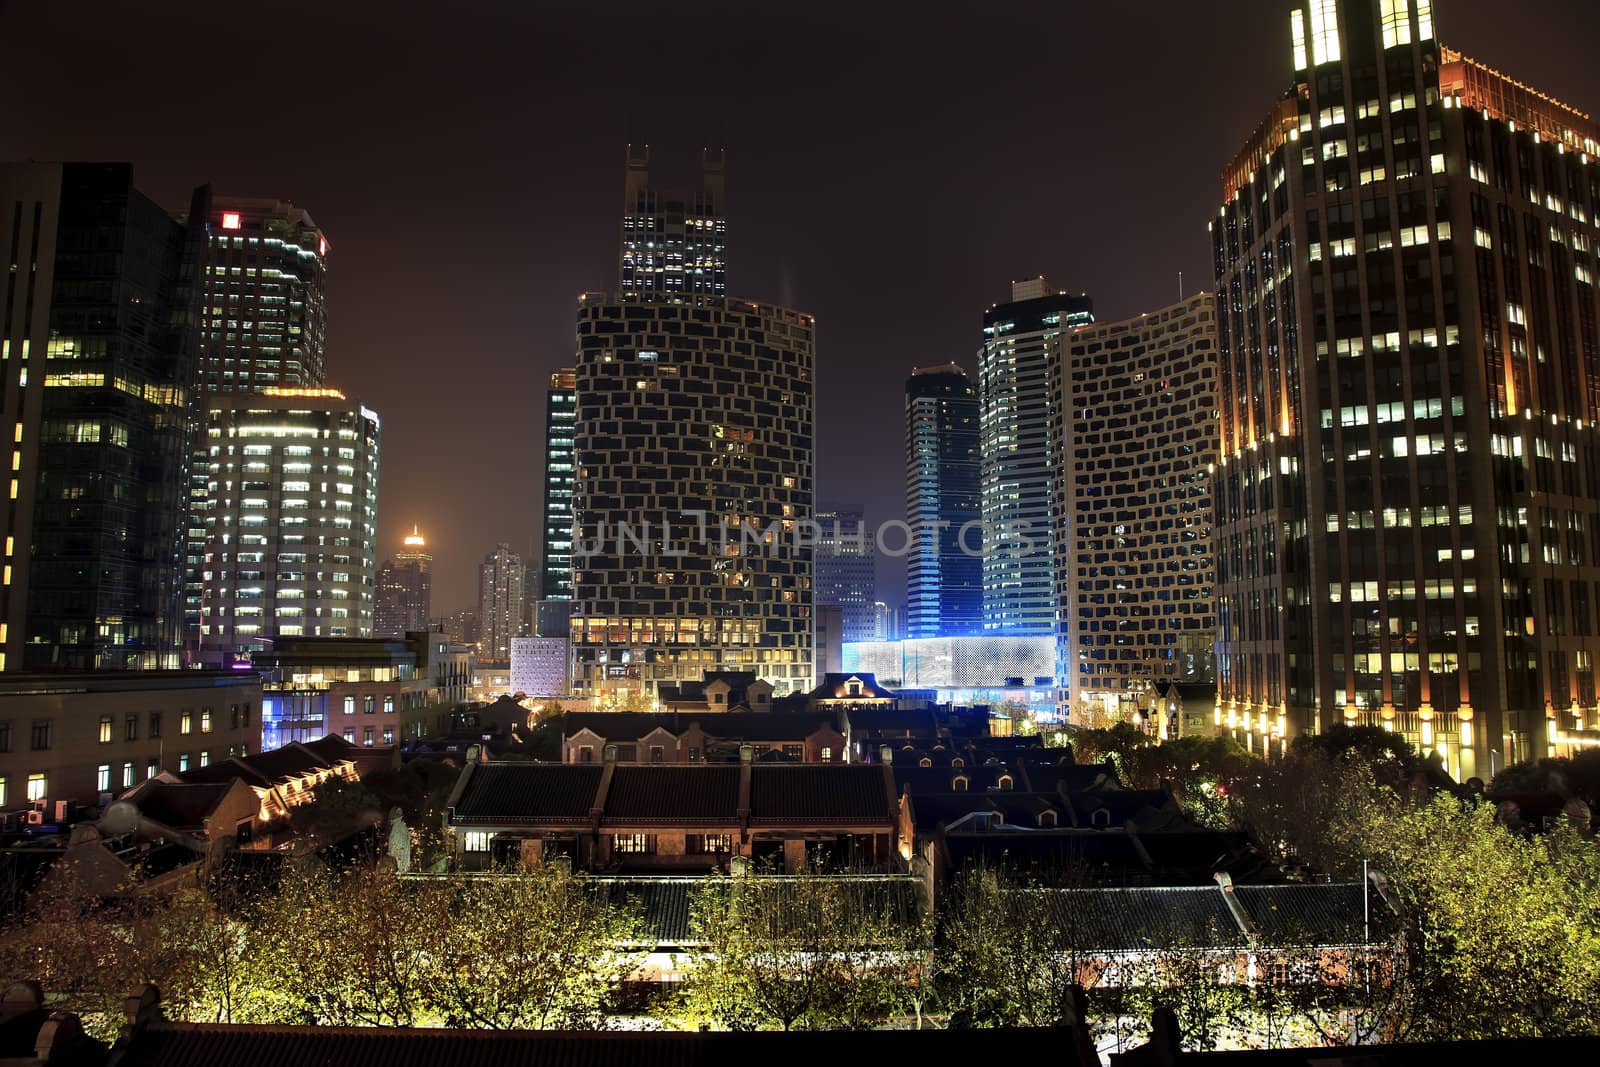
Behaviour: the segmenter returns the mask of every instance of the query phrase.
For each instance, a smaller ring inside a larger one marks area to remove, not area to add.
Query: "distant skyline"
[[[209,180],[218,194],[288,198],[309,211],[329,237],[328,383],[365,399],[383,418],[380,557],[394,554],[415,522],[427,530],[436,555],[434,610],[443,613],[476,602],[478,562],[502,540],[524,557],[538,544],[545,389],[551,372],[572,362],[577,294],[615,286],[626,143],[650,142],[664,183],[693,186],[703,145],[726,148],[731,295],[787,304],[818,317],[818,506],[864,510],[869,524],[903,516],[903,383],[911,368],[956,360],[972,371],[984,307],[1006,299],[1012,279],[1043,273],[1063,288],[1089,293],[1105,320],[1160,307],[1212,283],[1205,226],[1219,206],[1221,170],[1291,80],[1286,6],[1269,0],[1153,1],[1134,8],[1034,2],[906,10],[894,5],[676,3],[459,3],[275,3],[270,30],[243,6],[172,0],[97,7],[91,20],[75,5],[0,0],[0,91],[19,103],[0,127],[0,159],[131,160],[139,187],[173,212],[185,208],[191,187]],[[1600,31],[1600,4],[1559,0],[1518,8],[1526,32],[1501,34],[1506,5],[1495,0],[1435,0],[1440,39],[1584,111],[1600,110],[1600,79],[1586,53]],[[879,560],[877,597],[899,605],[905,593],[902,560]],[[643,64],[623,39],[658,39],[670,72]]]

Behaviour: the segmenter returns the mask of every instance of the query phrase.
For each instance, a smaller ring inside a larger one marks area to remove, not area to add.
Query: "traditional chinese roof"
[[[737,822],[741,772],[737,765],[617,765],[605,800],[604,817],[610,823],[683,825],[702,824],[730,825]]]
[[[471,775],[454,807],[455,822],[478,823],[570,822],[586,818],[595,800],[603,769],[600,765],[532,764],[484,762],[469,765],[462,773]]]

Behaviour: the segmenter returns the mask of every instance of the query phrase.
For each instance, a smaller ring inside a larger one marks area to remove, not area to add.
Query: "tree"
[[[315,863],[303,863],[285,872],[276,897],[265,906],[253,929],[263,969],[272,984],[260,990],[259,1020],[338,1025],[415,1025],[426,1016],[429,992],[437,980],[437,948],[450,934],[445,884],[439,882],[403,880],[385,866],[337,872]]]
[[[921,1001],[927,949],[927,924],[918,916],[903,913],[895,893],[904,883],[827,877],[812,870],[792,877],[712,876],[692,895],[690,936],[704,947],[689,972],[686,1005],[690,1014],[731,1029],[853,1029],[868,1026]]]
[[[639,966],[645,931],[640,914],[628,901],[610,899],[555,866],[543,865],[512,874],[464,879],[455,884],[452,902],[453,924],[438,945],[438,976],[428,995],[447,1025],[495,1029],[602,1029],[619,987]]]
[[[1087,955],[1077,952],[1079,939],[1063,928],[1049,888],[1016,886],[1005,876],[991,869],[973,869],[952,877],[938,926],[936,978],[940,1001],[949,1013],[952,1027],[1059,1026],[1071,1021],[1074,987],[1093,985],[1099,970]]]

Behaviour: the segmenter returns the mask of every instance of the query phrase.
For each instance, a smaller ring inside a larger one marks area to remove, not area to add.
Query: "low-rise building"
[[[749,746],[756,761],[779,761],[809,764],[846,761],[845,739],[830,714],[766,712],[639,713],[633,712],[566,713],[562,727],[562,760],[566,763],[592,763],[610,759],[619,763],[707,763],[739,761],[742,747]]]
[[[703,872],[727,866],[733,857],[744,857],[758,868],[792,873],[808,866],[864,871],[899,869],[895,840],[898,812],[892,770],[886,766],[758,764],[748,746],[737,764],[634,765],[621,763],[553,764],[487,761],[474,749],[447,802],[446,826],[453,834],[456,862],[463,870],[532,863],[557,855],[568,856],[576,869],[594,872]]]
[[[472,665],[470,652],[445,640],[441,634],[416,632],[401,640],[362,638],[280,638],[271,651],[257,654],[255,666],[261,671],[264,687],[263,747],[272,748],[333,734],[365,747],[388,746],[446,730],[450,712],[468,699]]]
[[[167,770],[180,771],[261,750],[263,694],[261,680],[251,672],[164,671],[0,674],[0,811],[21,811],[20,823],[57,821],[57,805],[105,806],[117,794]]]
[[[701,681],[658,685],[658,699],[663,711],[711,711],[720,712],[743,711],[767,712],[772,709],[773,685],[753,672],[707,671]]]
[[[330,735],[316,741],[296,742],[270,751],[247,757],[237,757],[179,775],[180,781],[195,784],[241,781],[253,790],[258,804],[256,822],[260,828],[280,827],[292,808],[312,801],[317,786],[334,778],[355,782],[372,769],[396,765],[397,749],[372,750],[353,745],[337,736]]]

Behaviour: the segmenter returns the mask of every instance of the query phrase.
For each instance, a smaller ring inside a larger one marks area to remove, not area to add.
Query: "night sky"
[[[818,317],[818,505],[865,508],[874,522],[904,514],[902,382],[912,366],[959,360],[971,370],[985,306],[1008,297],[1010,280],[1045,272],[1057,286],[1089,292],[1101,318],[1125,317],[1175,301],[1181,269],[1189,292],[1210,282],[1205,224],[1217,208],[1220,170],[1290,81],[1286,7],[1274,0],[941,4],[736,2],[280,0],[273,2],[0,0],[0,159],[132,160],[140,188],[174,210],[203,182],[224,194],[289,198],[307,209],[330,237],[329,381],[379,410],[383,421],[380,559],[418,522],[435,546],[435,613],[476,602],[476,564],[497,540],[533,552],[539,514],[543,396],[549,371],[572,361],[575,296],[615,285],[624,144],[651,143],[662,187],[694,183],[702,145],[727,146],[731,294],[796,307]],[[1600,110],[1600,70],[1592,63],[1600,6],[1590,0],[1433,0],[1442,40],[1583,110]],[[881,594],[903,599],[901,569],[880,560]]]

